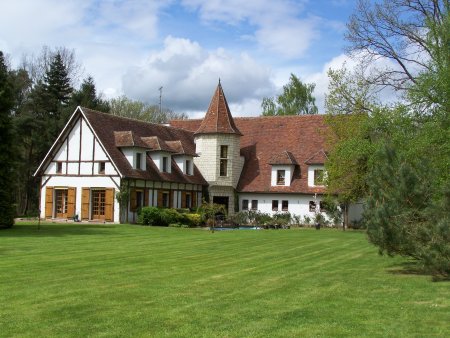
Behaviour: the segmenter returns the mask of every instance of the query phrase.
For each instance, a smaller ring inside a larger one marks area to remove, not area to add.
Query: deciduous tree
[[[318,110],[315,104],[315,99],[313,95],[315,84],[304,84],[298,77],[291,73],[289,83],[283,86],[283,93],[275,98],[267,97],[263,98],[261,106],[263,111],[262,116],[285,115],[294,115],[313,114],[317,114]]]

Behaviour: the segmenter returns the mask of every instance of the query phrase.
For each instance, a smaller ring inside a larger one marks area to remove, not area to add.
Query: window
[[[314,185],[319,186],[324,184],[324,170],[322,169],[317,169],[315,170],[314,171]]]
[[[258,210],[258,200],[252,200],[251,205],[251,209],[254,210]]]
[[[278,200],[272,200],[272,211],[278,211]]]
[[[288,211],[288,200],[283,200],[282,203],[282,211]]]
[[[220,150],[220,176],[227,176],[228,152],[228,146],[224,145],[221,145]]]
[[[98,165],[98,173],[101,174],[105,174],[105,162],[99,162]]]
[[[58,161],[60,162],[56,162],[56,172],[57,174],[61,174],[62,172],[62,166],[63,166],[62,162]]]
[[[191,195],[190,193],[186,193],[185,200],[186,209],[187,208],[191,208],[192,206],[192,202]]]
[[[245,199],[246,200],[242,200],[242,210],[248,210],[249,201]]]
[[[142,207],[143,205],[143,191],[138,190],[137,192],[136,190],[136,209],[138,209]]]
[[[185,171],[186,175],[192,175],[191,170],[191,162],[190,160],[186,160],[185,163]]]
[[[162,195],[162,206],[166,208],[169,208],[169,192],[163,192]]]
[[[309,211],[311,212],[315,212],[316,208],[316,203],[314,201],[310,201],[309,204]]]
[[[136,153],[136,169],[141,169],[142,155],[141,153]]]
[[[168,157],[162,157],[162,171],[164,172],[168,172]]]
[[[285,170],[277,170],[277,185],[285,185]]]
[[[326,205],[324,201],[320,201],[319,203],[320,211],[325,211]]]

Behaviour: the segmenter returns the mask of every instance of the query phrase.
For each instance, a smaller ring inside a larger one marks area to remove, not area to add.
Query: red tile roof
[[[326,128],[323,115],[302,115],[298,116],[275,116],[269,117],[235,118],[234,120],[237,126],[242,133],[241,142],[241,154],[246,159],[237,189],[240,192],[273,192],[296,193],[323,193],[325,188],[315,187],[308,187],[307,180],[308,165],[306,161],[313,158],[325,148],[325,136]],[[293,178],[290,187],[271,186],[271,162],[285,152],[289,153],[296,162]],[[191,131],[195,131],[203,120],[173,120],[170,124],[174,127]]]
[[[178,141],[182,144],[182,148],[186,154],[195,154],[195,147],[193,133],[188,131],[162,125],[150,123],[99,112],[85,108],[81,108],[89,123],[102,144],[119,171],[124,177],[149,180],[207,185],[207,183],[199,171],[194,165],[194,175],[184,175],[172,159],[172,173],[164,173],[159,171],[149,156],[146,157],[147,170],[134,170],[115,142],[122,141],[128,145],[133,139],[134,143],[138,140],[147,147],[155,147],[158,140],[161,151],[167,149],[173,152],[175,150],[169,145],[173,145]]]
[[[213,96],[208,109],[205,116],[197,130],[196,129],[195,134],[212,134],[210,133],[234,134],[241,135],[241,133],[234,123],[228,104],[221,85],[219,80],[219,83]]]

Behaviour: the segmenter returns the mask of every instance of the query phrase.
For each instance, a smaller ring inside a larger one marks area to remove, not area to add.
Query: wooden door
[[[58,218],[67,218],[68,214],[68,190],[66,189],[55,189],[55,217]]]
[[[96,219],[104,220],[105,218],[105,207],[106,193],[104,189],[100,190],[92,190],[91,193],[92,208],[91,215],[91,219],[95,220]]]

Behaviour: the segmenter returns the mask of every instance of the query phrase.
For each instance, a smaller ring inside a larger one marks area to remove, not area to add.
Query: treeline
[[[82,66],[77,62],[74,51],[64,47],[52,49],[44,47],[38,56],[32,55],[24,56],[19,67],[13,69],[8,63],[4,54],[0,50],[2,71],[0,87],[1,112],[1,186],[2,194],[1,203],[14,206],[7,215],[24,216],[38,216],[38,207],[39,178],[33,177],[35,171],[77,106],[82,106],[107,113],[134,118],[156,123],[164,123],[173,118],[185,118],[185,114],[177,114],[169,109],[129,99],[124,96],[108,100],[104,99],[96,90],[94,79],[89,75],[78,85],[82,72]],[[13,203],[6,197],[12,194]],[[2,225],[11,222],[2,220]]]

